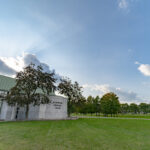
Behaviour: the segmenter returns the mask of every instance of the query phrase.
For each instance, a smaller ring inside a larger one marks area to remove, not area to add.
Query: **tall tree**
[[[101,98],[100,102],[101,110],[102,113],[106,115],[111,114],[111,117],[113,114],[117,114],[119,112],[120,108],[119,97],[118,99],[117,95],[111,92],[106,94]]]
[[[121,113],[123,113],[124,114],[129,112],[129,105],[126,103],[120,105],[121,107]]]
[[[71,83],[73,82],[68,78],[64,78],[62,79],[61,80],[61,81],[58,86],[58,89],[59,93],[65,95],[68,99],[68,114],[69,118],[72,111],[74,105],[73,104],[77,103],[79,100],[83,98],[82,93],[82,87],[79,86],[78,82]]]
[[[100,113],[100,97],[98,96],[96,96],[93,101],[94,109],[94,113],[95,111],[96,115],[99,113]]]
[[[86,98],[84,97],[82,97],[78,103],[79,114],[80,113],[85,114],[86,112]]]
[[[140,112],[145,114],[148,113],[149,109],[149,108],[148,104],[144,103],[140,103],[139,107],[140,111]]]
[[[96,113],[96,116],[99,111],[100,113],[100,106],[99,102],[100,100],[99,96],[95,97],[95,98],[91,96],[89,96],[88,95],[86,104],[87,108],[87,111],[89,114],[90,112],[92,116],[93,113]]]
[[[91,116],[94,112],[94,107],[93,103],[94,97],[92,97],[91,95],[87,97],[86,108],[88,113],[91,113]]]
[[[50,102],[50,100],[49,96],[52,91],[56,89],[55,85],[54,85],[56,80],[54,76],[55,75],[54,73],[50,73],[44,72],[42,67],[40,66],[35,67],[35,65],[34,64],[30,64],[30,65],[24,68],[24,70],[16,74],[16,84],[10,91],[7,95],[6,98],[6,100],[8,104],[13,106],[17,105],[19,107],[25,107],[26,109],[26,114],[25,112],[26,118],[27,120],[28,118],[29,106],[30,104],[37,105],[48,103]]]
[[[130,106],[130,112],[136,114],[139,112],[139,108],[137,104],[133,103],[131,103]]]

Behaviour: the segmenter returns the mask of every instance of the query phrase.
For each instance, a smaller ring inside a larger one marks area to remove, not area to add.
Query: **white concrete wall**
[[[0,115],[0,120],[13,120],[15,116],[15,111],[16,111],[15,107],[8,106],[8,104],[4,101],[3,101],[1,110]]]
[[[5,120],[6,119],[7,109],[8,111],[8,106],[6,102],[4,102],[6,101],[2,102],[2,105],[0,115],[0,120]]]
[[[35,106],[31,105],[29,106],[28,119],[30,120],[34,120],[39,119],[39,106]],[[25,114],[26,110],[25,107],[21,107],[19,110],[17,120],[24,120],[25,118]]]
[[[50,104],[40,105],[39,115],[39,119],[66,119],[67,117],[67,99],[63,97],[59,96],[50,96],[51,103]]]
[[[1,110],[0,115],[0,120],[14,120],[15,116],[16,108],[14,107],[9,106],[5,101],[3,101]]]
[[[63,97],[59,96],[50,96],[50,98],[51,102],[49,104],[39,105],[41,106],[36,106],[30,105],[29,110],[29,114],[28,119],[30,120],[47,119],[56,119],[54,120],[61,119],[66,119],[67,117],[67,99]],[[11,107],[5,102],[3,102],[3,103],[0,115],[0,120],[14,120],[16,115],[16,107]],[[19,109],[18,118],[18,120],[24,120],[25,118],[25,108],[23,107]]]

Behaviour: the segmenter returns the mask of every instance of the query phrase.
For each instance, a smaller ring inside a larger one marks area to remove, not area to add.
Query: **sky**
[[[115,92],[119,97],[121,102],[137,102],[135,103],[145,102],[150,103],[150,36],[150,0],[93,0],[36,0],[6,0],[4,1],[0,0],[0,74],[12,76],[18,71],[22,70],[22,68],[32,62],[38,64],[42,64],[46,71],[50,71],[54,69],[56,73],[62,76],[66,76],[70,78],[74,81],[78,81],[83,87],[83,92],[85,96],[91,95],[94,96],[98,95],[101,96],[108,92]]]

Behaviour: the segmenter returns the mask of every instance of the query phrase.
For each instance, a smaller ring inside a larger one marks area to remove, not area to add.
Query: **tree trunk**
[[[25,114],[26,120],[28,120],[28,116],[29,108],[29,104],[27,104],[26,107],[26,113]]]
[[[69,99],[68,104],[68,117],[70,117],[71,109],[71,103]]]
[[[16,109],[15,119],[17,120],[18,119],[18,115],[20,107],[19,109],[18,105]]]

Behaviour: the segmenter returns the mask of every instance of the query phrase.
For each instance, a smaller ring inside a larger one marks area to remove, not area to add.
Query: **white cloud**
[[[139,64],[138,70],[144,75],[146,76],[150,76],[150,65],[148,64]]]
[[[38,59],[35,55],[31,54],[24,53],[22,56],[19,56],[15,58],[13,57],[0,57],[0,73],[4,75],[13,76],[17,73],[16,72],[22,71],[24,67],[25,67],[32,63],[36,65],[37,66],[41,65],[42,66],[44,71],[47,72],[55,72],[55,70],[51,70],[47,64],[43,63],[39,60]],[[57,74],[56,77],[59,78],[61,77]]]
[[[13,75],[16,73],[15,70],[5,64],[5,62],[3,62],[0,58],[0,74],[12,76]]]
[[[83,88],[86,89],[90,89],[90,91],[97,91],[99,94],[101,96],[106,93],[111,92],[113,92],[119,96],[119,100],[122,102],[130,102],[128,103],[133,102],[138,102],[136,103],[143,101],[137,94],[137,93],[129,91],[121,90],[123,89],[119,88],[113,87],[107,84],[97,85],[98,84],[92,85],[87,84],[83,85]]]
[[[128,12],[130,11],[131,4],[139,1],[140,0],[117,0],[118,4],[118,8],[124,10]]]
[[[118,0],[118,7],[122,9],[127,9],[129,5],[128,1],[126,0]]]
[[[138,70],[145,76],[150,76],[150,64],[142,64],[137,61],[136,60],[135,64],[138,65]]]
[[[137,61],[135,61],[135,64],[139,65],[141,64]]]

